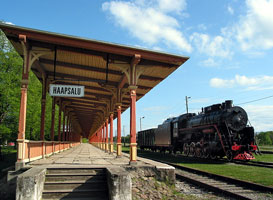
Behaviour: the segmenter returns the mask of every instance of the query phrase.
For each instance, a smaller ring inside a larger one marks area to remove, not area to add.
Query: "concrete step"
[[[73,174],[67,175],[55,175],[49,174],[47,175],[46,176],[46,182],[56,181],[57,182],[74,181],[89,181],[93,182],[99,180],[106,180],[106,179],[105,175],[95,175],[97,176],[89,175],[71,175]]]
[[[106,178],[104,179],[97,179],[81,180],[74,180],[58,181],[47,181],[44,183],[49,184],[58,184],[62,183],[73,184],[77,184],[92,183],[106,183]]]
[[[52,168],[47,170],[46,179],[44,184],[44,188],[43,192],[42,199],[53,200],[62,199],[73,200],[71,199],[83,200],[92,199],[90,200],[108,199],[108,189],[106,176],[105,169],[101,169],[69,168]]]
[[[106,182],[102,182],[98,183],[99,182],[80,183],[52,183],[54,184],[45,182],[47,183],[44,184],[44,191],[63,190],[81,190],[85,190],[90,191],[88,190],[97,191],[103,191],[107,190],[107,186],[108,187]]]
[[[67,200],[88,200],[108,200],[108,191],[104,192],[97,192],[91,191],[93,192],[81,191],[75,191],[73,192],[69,191],[65,192],[63,189],[63,192],[47,192],[43,193],[42,198],[42,199],[51,200],[60,200],[58,199]]]
[[[70,174],[81,174],[98,175],[105,174],[105,169],[91,168],[93,169],[79,168],[51,168],[47,170],[47,174],[65,174],[63,175]]]

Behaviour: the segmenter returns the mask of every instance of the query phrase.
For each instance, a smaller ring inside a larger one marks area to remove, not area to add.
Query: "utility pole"
[[[192,98],[187,96],[185,97],[186,103],[186,111],[188,115],[188,99]]]
[[[142,131],[142,127],[141,120],[145,118],[143,115],[141,118],[140,116],[140,131]]]

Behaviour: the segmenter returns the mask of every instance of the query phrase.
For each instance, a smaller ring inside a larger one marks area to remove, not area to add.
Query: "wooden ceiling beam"
[[[95,67],[93,66],[84,65],[69,63],[66,62],[56,61],[56,65],[68,68],[75,69],[79,70],[92,71],[100,73],[106,73],[106,69],[102,68]],[[162,81],[163,79],[163,78],[151,76],[145,75],[140,75],[140,79],[152,81]],[[117,70],[108,69],[108,73],[112,75],[117,75],[122,76],[123,74],[121,71]],[[53,60],[40,58],[39,61],[44,64],[54,65],[54,61]]]

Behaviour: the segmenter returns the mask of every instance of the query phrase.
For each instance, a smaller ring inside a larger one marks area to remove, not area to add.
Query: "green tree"
[[[8,41],[2,31],[0,31],[0,143],[3,143],[5,141],[13,140],[17,132],[18,123],[19,105],[20,100],[18,97],[20,94],[20,77],[22,65],[22,60],[12,46]]]
[[[13,47],[6,37],[4,33],[0,30],[0,145],[5,141],[14,141],[17,139],[18,129],[18,124],[20,104],[20,98],[21,76],[22,72],[23,60]],[[26,127],[25,138],[32,140],[39,140],[40,138],[41,107],[41,103],[42,85],[35,75],[30,71],[29,75],[28,96],[27,102]],[[45,129],[45,137],[48,141],[50,138],[51,120],[52,102],[52,98],[47,94],[46,108]],[[59,109],[56,105],[55,114],[55,134],[57,134],[58,126],[58,115]]]
[[[273,142],[271,138],[273,134],[273,132],[262,132],[258,134],[257,137],[259,141],[259,144],[262,145],[273,145]]]

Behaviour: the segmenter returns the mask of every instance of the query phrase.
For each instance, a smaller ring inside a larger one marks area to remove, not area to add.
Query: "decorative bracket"
[[[19,39],[21,43],[23,51],[24,59],[23,79],[27,79],[29,71],[30,71],[31,67],[35,61],[36,60],[40,59],[38,58],[44,55],[53,53],[53,51],[37,50],[30,50],[30,48],[27,43],[27,36],[25,35],[21,35],[20,33],[19,38]],[[42,75],[45,76],[45,74]],[[24,77],[25,76],[27,77]]]

